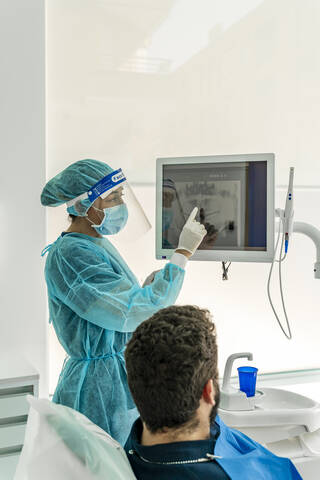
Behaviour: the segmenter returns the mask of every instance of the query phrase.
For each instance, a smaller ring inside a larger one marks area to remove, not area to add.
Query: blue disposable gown
[[[181,288],[184,276],[184,270],[174,264],[169,263],[155,275],[154,281],[149,285],[142,288],[136,278],[113,245],[105,238],[96,238],[76,233],[70,233],[59,237],[50,248],[45,268],[49,302],[49,314],[59,340],[69,357],[64,364],[52,401],[78,410],[124,445],[133,422],[138,415],[129,391],[123,352],[131,334],[140,323],[162,308],[174,304]]]
[[[160,480],[164,479],[185,480],[207,480],[211,479],[224,480],[303,480],[295,467],[289,459],[276,456],[259,444],[240,432],[225,425],[217,416],[216,421],[211,429],[210,436],[207,440],[178,442],[151,446],[143,446],[140,442],[142,431],[141,419],[137,419],[133,426],[125,447],[126,452],[132,468],[138,480]]]

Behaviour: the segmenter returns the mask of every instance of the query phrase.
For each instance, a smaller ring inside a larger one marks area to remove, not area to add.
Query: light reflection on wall
[[[301,183],[309,184],[315,176],[304,165],[320,154],[317,127],[319,96],[320,62],[313,49],[319,39],[320,8],[316,0],[303,3],[298,0],[237,2],[249,10],[236,11],[234,2],[183,2],[165,1],[97,2],[85,0],[64,2],[57,0],[48,2],[48,171],[50,175],[70,162],[88,156],[104,159],[123,166],[135,181],[154,181],[154,159],[159,156],[275,151],[278,159],[277,177],[280,184],[285,183],[287,169],[292,161],[302,168]],[[190,7],[203,6],[198,15]],[[320,163],[315,168],[320,174]],[[200,35],[204,17],[206,21]],[[195,19],[191,29],[192,15]]]
[[[152,57],[170,58],[172,71],[183,65],[195,55],[205,48],[217,38],[217,33],[221,34],[233,24],[238,22],[241,18],[246,16],[253,9],[263,2],[263,0],[229,0],[222,2],[219,0],[201,0],[196,2],[193,0],[180,0],[175,3],[166,20],[152,36],[147,49],[147,54]]]

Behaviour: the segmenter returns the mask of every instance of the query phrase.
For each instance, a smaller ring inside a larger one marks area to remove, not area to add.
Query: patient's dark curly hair
[[[215,330],[209,311],[193,306],[172,306],[161,310],[145,321],[137,328],[127,346],[125,355],[129,387],[142,419],[151,432],[163,431],[166,427],[177,429],[186,426],[193,427],[197,426],[196,411],[199,406],[203,388],[209,379],[213,380],[216,391],[216,399],[218,399],[218,385],[217,348]]]

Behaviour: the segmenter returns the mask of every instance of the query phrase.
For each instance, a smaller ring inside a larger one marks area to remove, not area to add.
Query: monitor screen
[[[158,173],[157,184],[158,188],[157,197],[157,223],[157,258],[169,257],[178,246],[180,232],[194,207],[198,207],[197,220],[206,226],[207,234],[194,257],[201,260],[269,261],[271,249],[273,253],[273,222],[270,218],[271,209],[273,218],[274,201],[273,154],[240,155],[205,157],[190,157],[174,159],[158,159]]]

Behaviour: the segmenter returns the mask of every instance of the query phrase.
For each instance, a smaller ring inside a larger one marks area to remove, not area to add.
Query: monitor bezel
[[[190,260],[197,261],[220,261],[243,262],[272,262],[274,257],[275,206],[275,177],[274,171],[275,157],[274,153],[261,153],[257,154],[243,154],[198,156],[174,157],[165,157],[157,158],[156,171],[156,227],[155,231],[156,239],[156,259],[170,259],[175,249],[162,249],[162,201],[163,165],[206,163],[242,163],[246,161],[255,162],[267,161],[267,249],[264,251],[251,251],[247,250],[243,251],[221,250],[214,251],[202,250],[197,250]]]

